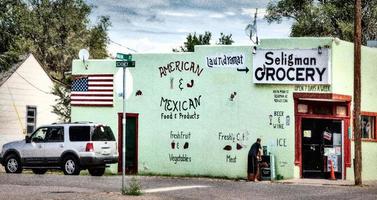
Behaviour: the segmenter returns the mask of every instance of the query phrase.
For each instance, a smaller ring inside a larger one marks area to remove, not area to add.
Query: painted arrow
[[[246,68],[241,69],[237,68],[237,71],[241,72],[245,71],[245,73],[248,73],[249,70],[247,66]]]

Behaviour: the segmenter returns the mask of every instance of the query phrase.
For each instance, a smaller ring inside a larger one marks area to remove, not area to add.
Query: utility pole
[[[354,144],[355,145],[354,152],[355,156],[354,163],[354,173],[355,185],[362,185],[362,157],[361,134],[361,118],[360,114],[361,96],[361,37],[361,0],[355,0],[355,11],[354,34],[354,109],[353,122]]]

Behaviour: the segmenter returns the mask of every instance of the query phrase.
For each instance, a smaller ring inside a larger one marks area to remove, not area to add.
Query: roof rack
[[[52,125],[61,124],[66,124],[66,122],[56,122],[52,123]]]
[[[90,123],[94,123],[90,121],[75,121],[77,122],[72,122],[72,123],[77,124],[81,124]]]
[[[95,122],[87,121],[77,121],[73,122],[56,122],[52,123],[52,125],[63,124],[92,124]]]

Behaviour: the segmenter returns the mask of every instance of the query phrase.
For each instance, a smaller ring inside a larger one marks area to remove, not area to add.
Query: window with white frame
[[[37,109],[35,106],[27,106],[26,111],[26,126],[27,134],[31,133],[35,130],[36,126]]]
[[[376,139],[375,132],[375,116],[361,116],[361,124],[362,138],[367,139]]]

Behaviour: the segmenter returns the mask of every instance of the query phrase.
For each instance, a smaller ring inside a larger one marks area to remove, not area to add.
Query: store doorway
[[[329,178],[330,174],[331,166],[331,162],[332,162],[335,175],[337,179],[342,179],[342,137],[343,133],[341,120],[321,119],[317,119],[303,118],[302,121],[302,175],[303,178]]]
[[[138,164],[138,114],[131,114],[127,113],[126,118],[126,158],[125,170],[126,174],[137,174]],[[123,127],[122,123],[123,115],[122,113],[118,113],[118,150],[119,154],[118,165],[118,172],[121,173],[122,171],[122,159],[123,153],[122,155],[123,137]]]

